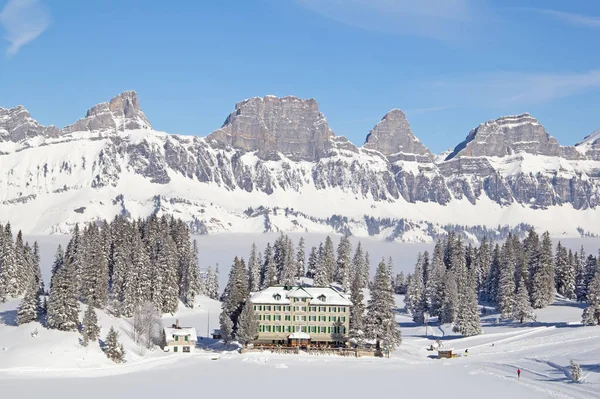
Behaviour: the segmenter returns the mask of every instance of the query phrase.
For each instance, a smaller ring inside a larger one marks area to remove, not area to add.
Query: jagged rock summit
[[[575,146],[578,151],[586,156],[591,159],[600,161],[600,128],[591,134],[587,136],[579,143]]]
[[[370,132],[367,136],[364,147],[368,149],[376,150],[387,156],[404,160],[415,160],[421,162],[432,162],[433,156],[427,147],[424,146],[413,134],[409,123],[404,112],[399,109],[393,109],[384,116],[381,120]]]
[[[581,154],[572,147],[562,147],[545,129],[535,118],[527,113],[513,116],[505,116],[481,124],[470,132],[466,139],[456,147],[446,160],[458,157],[478,157],[483,156],[502,157],[519,153],[526,153],[535,155],[560,156],[574,160],[583,158]]]
[[[33,119],[27,110],[23,106],[19,106],[9,109],[0,108],[0,141],[9,141],[18,142],[33,137],[40,136],[57,137],[60,133],[59,129],[54,126],[43,126]]]
[[[82,131],[111,131],[116,132],[120,131],[141,129],[146,130],[152,129],[151,125],[140,107],[136,91],[126,91],[107,102],[100,103],[89,109],[85,117],[74,124],[63,128],[63,133],[70,133]]]
[[[248,99],[237,104],[234,111],[227,118],[222,127],[208,136],[207,141],[245,151],[257,151],[257,156],[262,159],[277,159],[277,152],[281,153],[293,160],[315,161],[330,154],[331,146],[331,138],[335,137],[324,115],[319,111],[317,102],[313,99],[301,99],[292,96],[280,98],[273,96],[268,96],[261,98],[257,97]]]

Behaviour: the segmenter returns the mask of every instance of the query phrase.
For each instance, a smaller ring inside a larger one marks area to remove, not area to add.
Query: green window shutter
[[[174,348],[174,352],[178,352],[178,348],[176,345]]]
[[[189,341],[189,336],[185,336],[185,341]]]

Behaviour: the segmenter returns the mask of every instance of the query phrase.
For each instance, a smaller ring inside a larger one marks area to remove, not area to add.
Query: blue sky
[[[137,90],[144,111],[155,128],[173,133],[206,135],[219,127],[237,102],[249,97],[273,94],[315,98],[335,133],[361,145],[369,130],[392,108],[404,109],[416,135],[435,153],[457,145],[479,123],[507,114],[530,112],[564,145],[575,143],[600,126],[600,1],[524,0],[263,0],[210,0],[202,1],[106,0],[93,2],[76,0],[0,0],[0,107],[25,106],[40,123],[62,127],[84,116],[86,109],[127,89]]]

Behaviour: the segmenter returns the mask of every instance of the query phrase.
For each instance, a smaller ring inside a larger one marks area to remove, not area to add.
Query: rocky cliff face
[[[449,160],[453,158],[462,156],[477,157],[483,156],[502,157],[520,153],[562,157],[569,159],[584,159],[573,147],[563,147],[559,145],[555,138],[549,135],[544,128],[534,117],[526,113],[520,115],[503,117],[483,123],[471,131],[465,140],[457,146],[454,151],[445,159]]]
[[[35,120],[31,116],[27,110],[21,106],[10,109],[0,108],[0,141],[9,141],[18,142],[30,138],[38,136],[57,137],[60,133],[59,129],[54,126],[50,126],[46,127],[41,125]]]
[[[334,136],[323,114],[319,111],[317,103],[314,99],[303,100],[295,97],[278,98],[269,95],[263,98],[252,98],[239,103],[235,106],[235,111],[230,114],[221,128],[208,136],[209,141],[243,151],[256,151],[260,159],[278,159],[278,152],[294,160],[316,161],[329,155],[331,147],[330,139]]]
[[[397,160],[402,160],[422,162],[431,162],[433,159],[433,155],[414,135],[404,113],[398,109],[394,109],[386,114],[382,119],[370,132],[367,136],[365,141],[364,148],[376,150],[387,156],[391,156]]]
[[[139,104],[137,93],[133,91],[125,91],[108,102],[99,104],[89,109],[85,117],[74,124],[66,127],[62,130],[65,134],[81,131],[101,131],[114,132],[139,129],[152,129],[151,125],[142,111]]]
[[[441,213],[458,222],[467,212],[478,214],[480,202],[494,203],[498,210],[519,203],[519,209],[541,210],[557,205],[569,205],[581,211],[600,207],[600,134],[592,135],[575,147],[561,147],[534,118],[526,114],[515,117],[506,117],[480,125],[444,160],[434,157],[413,134],[404,114],[398,110],[391,111],[371,131],[363,148],[357,147],[344,138],[334,135],[314,100],[269,97],[249,99],[238,104],[221,128],[205,138],[170,135],[152,131],[134,92],[127,92],[106,103],[93,107],[84,119],[60,131],[38,125],[24,109],[0,110],[0,137],[19,143],[0,155],[0,168],[6,173],[0,174],[0,209],[37,203],[42,213],[64,194],[77,199],[77,215],[68,214],[69,223],[103,217],[118,209],[169,209],[185,215],[196,224],[216,225],[211,232],[229,228],[222,218],[206,213],[198,198],[211,197],[210,203],[233,209],[261,206],[287,209],[284,215],[296,215],[290,208],[309,207],[325,221],[331,216],[352,213],[354,218],[364,215],[404,212],[413,205],[417,216],[426,221],[437,216],[422,213],[421,203],[443,206]],[[112,201],[116,193],[135,199],[136,203],[127,205],[123,199]],[[497,224],[502,214],[481,216]],[[29,211],[11,211],[10,215],[28,215]],[[296,218],[284,225],[300,226]],[[449,211],[459,205],[464,213]],[[79,134],[89,130],[98,135]],[[305,218],[317,217],[305,212]],[[129,133],[136,129],[135,138]]]

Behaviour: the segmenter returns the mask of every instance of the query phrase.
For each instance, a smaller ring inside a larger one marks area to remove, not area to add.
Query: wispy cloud
[[[586,72],[574,73],[511,73],[503,72],[471,75],[456,79],[426,83],[432,93],[439,101],[448,101],[459,102],[464,105],[473,106],[497,107],[537,105],[595,90],[600,89],[600,70],[591,70]]]
[[[594,16],[590,16],[573,13],[566,12],[547,9],[528,9],[538,13],[547,15],[560,20],[566,23],[596,29],[600,29],[600,17]]]
[[[397,34],[407,34],[441,40],[455,40],[463,34],[466,27],[471,26],[485,1],[471,0],[296,0],[297,4],[324,16],[346,24],[365,29]]]
[[[0,13],[0,25],[5,32],[5,38],[11,43],[7,50],[8,55],[13,55],[17,53],[21,47],[35,39],[47,29],[50,24],[50,16],[45,6],[38,0],[9,0]]]

